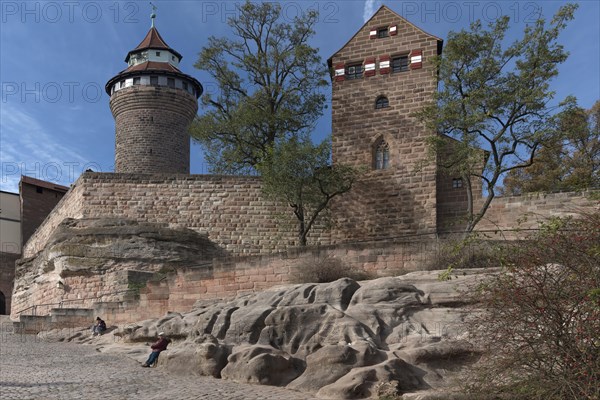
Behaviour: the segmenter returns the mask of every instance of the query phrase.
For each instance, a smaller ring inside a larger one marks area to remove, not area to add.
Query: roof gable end
[[[433,39],[441,43],[444,41],[440,38],[430,34],[426,32],[383,4],[373,15],[368,21],[364,23],[352,37],[337,51],[328,59],[328,64],[331,68],[333,58],[337,55],[356,39],[357,36],[364,31],[368,31],[372,28],[377,25],[373,20],[378,19],[381,17],[392,17],[400,22]]]

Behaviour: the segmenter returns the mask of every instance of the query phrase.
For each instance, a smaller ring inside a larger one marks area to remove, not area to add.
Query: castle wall
[[[520,235],[527,230],[536,230],[541,223],[551,217],[585,217],[586,213],[597,212],[600,208],[600,190],[590,190],[581,192],[543,193],[529,193],[518,196],[495,197],[483,218],[474,229],[479,232],[493,233],[499,237],[511,238]],[[453,203],[451,194],[446,196],[447,201],[442,204],[444,212],[444,225],[439,228],[441,232],[461,232],[465,225],[464,219],[466,215],[466,197],[461,191],[457,191],[456,199]],[[478,211],[486,198],[475,199],[474,212]]]
[[[30,257],[42,250],[56,226],[65,218],[119,218],[167,224],[171,227],[186,228],[208,234],[208,238],[222,247],[233,255],[269,253],[286,249],[297,245],[296,223],[288,206],[265,200],[262,194],[260,178],[254,177],[217,176],[199,175],[141,175],[86,172],[80,177],[71,190],[42,225],[24,248],[24,257]],[[309,239],[318,238],[313,243],[327,243],[327,237],[318,226]]]
[[[427,163],[427,147],[424,139],[430,134],[411,114],[431,99],[437,87],[435,68],[429,60],[438,53],[438,40],[420,30],[388,9],[384,7],[341,49],[330,58],[333,69],[342,74],[334,76],[332,86],[332,124],[333,134],[332,151],[334,163],[366,167],[367,171],[348,196],[334,202],[334,213],[339,230],[335,240],[378,239],[418,233],[432,233],[436,231],[436,187],[434,163]],[[385,71],[385,61],[400,56],[408,56],[409,64],[413,54],[420,51],[422,62],[410,64],[408,70],[400,72]],[[389,145],[389,167],[377,170],[375,163],[376,148],[382,140]],[[354,65],[361,65],[366,71],[360,76],[352,79],[341,72]],[[386,96],[389,102],[389,107],[376,108],[376,98]],[[387,37],[373,37],[371,32],[380,29],[390,29]],[[397,34],[393,35],[392,26]]]
[[[32,235],[28,241],[24,244],[22,254],[23,258],[31,257],[42,251],[57,226],[66,218],[72,218],[77,219],[83,217],[84,197],[85,188],[81,183],[82,178],[80,178],[56,205],[53,210],[46,218]]]
[[[530,193],[519,196],[498,197],[493,200],[484,218],[475,228],[479,231],[505,231],[531,229],[537,229],[540,223],[551,217],[566,217],[571,216],[575,218],[585,217],[586,213],[598,212],[600,208],[600,189],[581,192],[544,193]]]
[[[155,277],[140,289],[137,298],[130,292],[118,292],[116,288],[126,289],[126,281],[137,271],[124,271],[107,275],[83,276],[69,276],[64,278],[65,289],[48,288],[45,293],[40,293],[32,304],[48,304],[35,309],[37,315],[64,314],[66,309],[58,310],[58,302],[63,301],[62,307],[90,310],[87,324],[91,324],[96,315],[100,315],[109,325],[131,323],[145,319],[157,318],[168,312],[188,312],[197,300],[225,299],[246,293],[257,292],[279,285],[291,283],[294,278],[300,276],[306,267],[325,257],[338,258],[347,268],[365,273],[372,277],[396,275],[420,269],[426,261],[432,259],[443,243],[432,238],[410,238],[399,241],[381,242],[366,242],[361,244],[326,246],[317,248],[297,249],[275,255],[236,257],[213,260],[211,264],[204,267],[180,269],[159,279]],[[50,324],[51,318],[44,320],[22,318],[26,325],[31,325],[30,331],[56,328],[55,324]],[[81,326],[81,320],[68,321],[68,327]],[[108,282],[114,290],[102,297]],[[26,314],[31,315],[33,310],[29,309]],[[19,310],[25,307],[14,307]]]

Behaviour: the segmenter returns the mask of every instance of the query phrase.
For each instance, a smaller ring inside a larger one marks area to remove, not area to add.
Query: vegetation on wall
[[[542,18],[526,27],[522,37],[508,46],[504,44],[510,20],[507,16],[499,18],[486,29],[479,21],[472,24],[470,31],[450,32],[443,56],[436,59],[441,88],[435,95],[436,100],[415,115],[424,120],[430,129],[441,134],[432,139],[430,144],[437,154],[449,155],[440,160],[440,165],[452,175],[462,177],[468,194],[467,224],[464,231],[469,234],[483,217],[495,195],[505,174],[531,165],[540,146],[554,140],[557,109],[548,105],[553,96],[549,83],[558,73],[558,66],[567,59],[567,53],[557,41],[560,33],[571,19],[577,6],[569,3],[561,8],[549,24]],[[472,192],[475,180],[482,180],[485,197],[481,207],[475,207]],[[452,152],[445,149],[452,142]],[[456,139],[460,142],[450,141],[446,137]],[[487,152],[486,157],[482,156],[482,149]],[[563,103],[558,109],[567,106]]]
[[[295,138],[288,141],[277,144],[257,167],[263,178],[263,188],[267,197],[286,203],[290,206],[297,221],[297,230],[298,244],[306,247],[308,234],[330,204],[332,199],[350,190],[358,174],[357,169],[339,164],[330,166],[331,145],[329,139],[315,146],[308,138],[301,140]]]
[[[239,12],[227,22],[232,29],[233,39],[209,37],[207,46],[202,49],[195,67],[208,72],[217,84],[217,93],[206,93],[201,100],[207,112],[196,119],[191,130],[192,137],[203,146],[212,173],[241,173],[254,172],[254,167],[261,162],[275,144],[311,132],[318,118],[322,115],[326,99],[321,90],[328,85],[326,80],[327,70],[316,49],[307,43],[314,34],[314,26],[317,21],[317,12],[311,11],[293,19],[292,23],[287,23],[282,13],[281,5],[277,3],[252,3],[248,1],[239,6]]]

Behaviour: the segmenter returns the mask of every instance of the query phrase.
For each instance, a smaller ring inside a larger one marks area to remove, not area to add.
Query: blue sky
[[[144,37],[150,26],[150,6],[148,1],[0,1],[0,159],[1,165],[0,190],[17,192],[20,174],[69,185],[87,168],[107,172],[114,171],[114,122],[108,106],[109,99],[104,90],[105,83],[125,67],[124,58]],[[512,16],[511,34],[516,35],[540,13],[549,20],[563,2],[555,1],[327,1],[282,1],[285,18],[289,19],[310,9],[316,9],[321,13],[312,45],[319,48],[323,62],[343,45],[383,3],[429,33],[445,39],[449,32],[467,28],[473,20],[491,21],[503,14]],[[193,67],[199,51],[207,42],[208,35],[222,36],[230,34],[225,20],[236,13],[235,7],[240,1],[176,1],[153,1],[158,8],[156,25],[166,42],[183,55],[180,70],[195,77],[204,85],[205,91],[215,91],[215,86],[207,74]],[[560,68],[560,75],[552,84],[557,100],[574,94],[582,107],[589,108],[600,96],[600,1],[581,1],[575,18],[559,40],[570,53],[569,59]],[[191,173],[207,173],[200,147],[192,145]],[[316,125],[315,138],[321,138],[331,132],[330,108]]]

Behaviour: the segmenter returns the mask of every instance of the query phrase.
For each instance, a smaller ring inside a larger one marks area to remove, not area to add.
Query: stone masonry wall
[[[215,260],[210,267],[182,269],[160,280],[149,281],[146,287],[141,288],[138,302],[129,301],[129,306],[125,307],[116,303],[104,302],[86,304],[86,307],[94,308],[96,313],[103,316],[109,324],[132,322],[161,316],[168,312],[187,312],[199,301],[211,299],[229,299],[241,294],[261,291],[274,286],[291,283],[293,279],[303,275],[301,270],[325,257],[339,258],[349,269],[366,272],[372,277],[396,275],[417,270],[430,260],[443,243],[435,239],[423,237],[424,238],[383,243],[371,242],[350,246],[340,245],[289,251],[285,253],[271,256],[258,256]]]
[[[190,140],[188,130],[189,125],[196,114],[198,106],[196,98],[186,91],[164,87],[146,86],[131,86],[114,93],[111,97],[110,107],[115,119],[116,133],[115,168],[116,172],[129,173],[189,173],[190,163]]]
[[[596,191],[552,193],[530,193],[519,196],[503,197],[498,197],[493,200],[484,218],[475,228],[479,231],[506,231],[505,234],[512,230],[527,229],[537,229],[540,223],[550,217],[580,217],[584,214],[600,210],[600,189]]]
[[[188,228],[208,234],[208,238],[234,255],[269,253],[297,245],[295,222],[289,208],[285,205],[266,200],[262,196],[260,179],[255,177],[214,176],[202,175],[147,175],[86,172],[82,175],[71,190],[24,248],[24,257],[30,257],[42,250],[51,233],[64,218],[95,218],[110,217],[167,224],[171,227]],[[323,230],[316,229],[313,236],[319,239],[312,243],[327,243],[327,235],[323,235]],[[314,237],[309,234],[309,241]]]
[[[534,230],[538,228],[539,224],[550,217],[564,217],[571,216],[577,218],[586,213],[597,212],[600,208],[600,190],[595,190],[580,192],[542,193],[530,193],[519,196],[495,197],[484,217],[475,228],[478,232],[497,235],[498,237],[511,238],[526,230]],[[445,225],[441,227],[440,232],[453,233],[461,232],[464,227],[464,218],[466,214],[466,204],[461,195],[456,195],[457,201],[453,203],[450,196],[446,196],[447,200],[444,204]],[[485,199],[481,198],[475,200],[474,210],[477,211]]]
[[[427,147],[424,139],[430,134],[423,125],[410,116],[432,98],[437,86],[434,66],[429,60],[438,53],[438,40],[417,28],[384,6],[375,15],[345,46],[332,56],[330,62],[334,70],[341,70],[351,65],[375,64],[374,75],[370,76],[366,73],[355,79],[332,78],[332,98],[333,162],[366,167],[368,171],[360,180],[349,195],[336,201],[333,213],[339,228],[335,239],[339,241],[388,238],[417,233],[433,233],[436,229],[436,184],[434,163],[427,163]],[[381,63],[384,58],[405,55],[409,56],[417,50],[422,51],[422,63],[418,67],[415,63],[408,71],[383,73]],[[385,169],[375,169],[375,150],[382,140],[389,145],[389,167]],[[371,39],[370,31],[390,27],[397,27],[397,35]],[[375,109],[376,99],[380,96],[387,96],[389,107]]]
[[[42,250],[50,238],[56,227],[66,218],[82,218],[83,214],[84,200],[84,186],[80,184],[81,177],[64,196],[33,234],[27,242],[23,244],[23,258],[27,258],[33,256]]]

